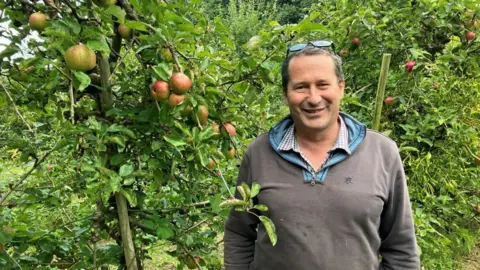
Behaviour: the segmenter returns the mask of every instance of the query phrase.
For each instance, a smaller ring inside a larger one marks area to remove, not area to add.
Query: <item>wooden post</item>
[[[384,54],[383,56],[378,86],[376,96],[375,108],[372,129],[379,131],[381,114],[385,92],[385,87],[388,75],[389,66],[391,57],[391,54]]]
[[[137,262],[135,253],[135,249],[132,237],[129,220],[127,204],[126,199],[121,193],[117,192],[115,195],[119,220],[120,230],[122,241],[125,257],[127,270],[138,270]]]

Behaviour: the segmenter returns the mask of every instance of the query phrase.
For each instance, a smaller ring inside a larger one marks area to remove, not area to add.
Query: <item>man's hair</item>
[[[297,52],[292,52],[287,56],[282,65],[281,71],[282,77],[282,84],[283,92],[286,94],[289,80],[289,64],[292,58],[303,55],[307,56],[318,55],[326,55],[331,57],[334,63],[335,67],[335,73],[337,77],[339,84],[343,80],[342,61],[341,57],[337,55],[332,51],[326,48],[307,47],[302,50]]]

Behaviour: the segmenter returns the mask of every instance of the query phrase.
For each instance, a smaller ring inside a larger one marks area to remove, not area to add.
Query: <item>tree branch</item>
[[[123,8],[129,16],[136,20],[139,20],[137,15],[136,14],[136,13],[130,5],[127,0],[118,0],[119,3]]]
[[[35,132],[26,121],[22,115],[19,111],[14,101],[9,92],[4,85],[0,82],[0,85],[4,90],[12,103],[17,114],[28,128],[30,132],[31,132],[35,135],[36,135]]]
[[[169,43],[168,46],[169,49],[173,57],[174,61],[178,67],[181,73],[184,73],[184,69],[183,68],[180,64],[178,60],[177,52],[173,45],[174,44]]]
[[[74,109],[75,101],[73,89],[73,80],[71,80],[70,83],[69,87],[70,101],[70,118],[73,125],[74,123]]]
[[[51,153],[56,146],[58,142],[57,140],[57,143],[55,143],[54,147],[45,153],[45,154],[39,161],[37,158],[32,168],[26,173],[22,176],[22,177],[11,189],[4,197],[0,199],[0,205],[2,205],[5,200],[6,202],[6,200],[16,188],[22,184],[25,180],[40,164],[44,162],[44,161]]]

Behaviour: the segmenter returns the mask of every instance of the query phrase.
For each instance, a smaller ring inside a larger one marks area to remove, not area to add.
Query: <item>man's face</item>
[[[339,83],[335,72],[335,68],[333,60],[330,56],[324,55],[315,55],[307,56],[303,55],[292,58],[289,64],[289,81],[286,92],[284,96],[284,102],[289,106],[290,112],[296,126],[304,131],[319,132],[327,131],[334,126],[338,116],[340,100],[343,98],[345,82],[343,80]]]

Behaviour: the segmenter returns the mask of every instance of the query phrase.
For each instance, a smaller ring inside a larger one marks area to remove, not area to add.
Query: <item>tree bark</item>
[[[135,249],[133,241],[132,236],[129,220],[127,205],[126,198],[122,194],[117,192],[115,195],[119,220],[120,230],[124,252],[126,262],[127,270],[138,270],[138,268],[135,253]]]

